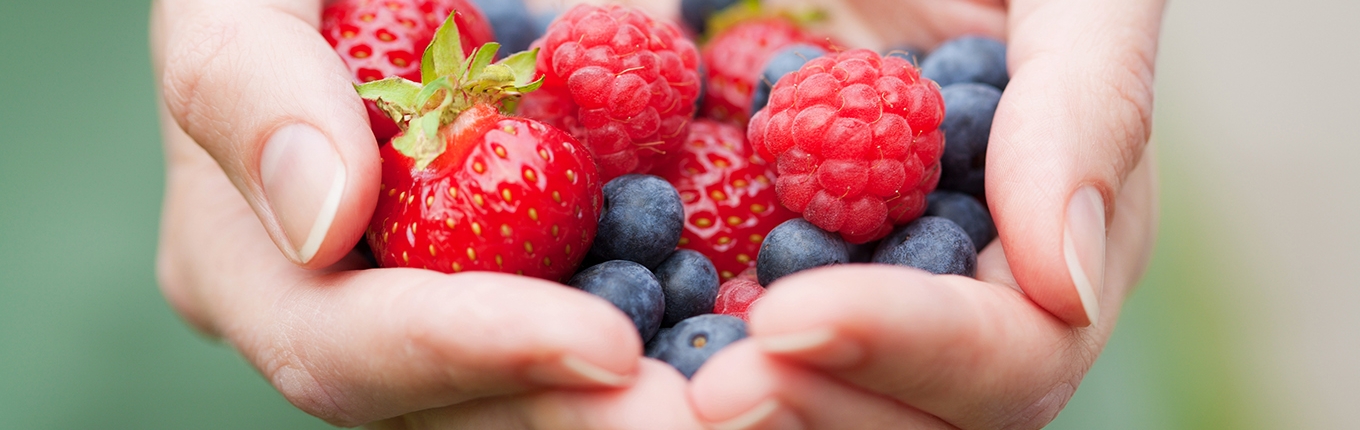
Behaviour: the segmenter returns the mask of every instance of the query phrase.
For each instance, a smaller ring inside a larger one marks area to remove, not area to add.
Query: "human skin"
[[[1145,268],[1156,228],[1155,165],[1149,142],[1153,69],[1162,2],[1145,0],[867,1],[828,4],[837,18],[830,29],[851,43],[872,47],[909,43],[930,47],[959,34],[980,33],[1008,40],[1011,80],[997,113],[988,155],[987,198],[1001,237],[980,254],[978,279],[929,275],[906,268],[850,266],[810,271],[779,281],[751,312],[751,337],[718,354],[689,382],[665,364],[640,357],[641,345],[629,320],[601,299],[547,282],[502,274],[446,274],[410,269],[368,269],[350,250],[360,238],[375,204],[379,181],[377,147],[348,72],[317,32],[321,0],[159,0],[153,5],[152,58],[164,103],[161,115],[168,174],[157,269],[165,297],[192,326],[235,347],[294,405],[333,424],[396,428],[840,428],[1038,428],[1063,407],[1107,341],[1124,298]],[[645,2],[648,10],[675,11],[674,2]]]

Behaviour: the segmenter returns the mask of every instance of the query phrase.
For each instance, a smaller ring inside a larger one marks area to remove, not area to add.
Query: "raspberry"
[[[918,69],[899,57],[882,57],[870,50],[856,49],[811,60],[798,71],[785,76],[773,87],[768,106],[752,118],[747,138],[762,157],[776,161],[776,191],[782,204],[826,231],[837,232],[850,243],[864,243],[887,235],[894,225],[902,225],[919,217],[926,210],[926,194],[935,188],[940,175],[939,161],[944,145],[943,135],[938,129],[945,112],[938,84],[920,76]]]
[[[541,48],[536,68],[544,78],[542,89],[526,96],[520,107],[520,114],[557,126],[577,137],[593,154],[605,181],[624,174],[647,172],[664,154],[683,143],[699,92],[697,48],[671,24],[654,20],[640,10],[618,5],[598,6],[578,5],[561,16],[534,45]]]
[[[764,295],[765,289],[757,280],[756,271],[753,267],[720,285],[713,310],[715,314],[735,316],[743,320],[748,320],[749,308]]]

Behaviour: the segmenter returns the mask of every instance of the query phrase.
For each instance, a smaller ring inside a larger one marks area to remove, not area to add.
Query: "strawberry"
[[[775,173],[773,166],[759,157],[746,141],[745,132],[738,126],[701,118],[691,125],[687,143],[679,149],[674,163],[660,167],[655,173],[670,182],[679,193],[685,212],[685,223],[679,247],[699,251],[712,261],[722,280],[726,280],[754,265],[763,239],[773,228],[798,215],[780,205],[775,190]]]
[[[602,201],[601,184],[589,154],[571,135],[535,120],[505,116],[499,109],[510,110],[519,96],[536,88],[540,82],[532,80],[535,51],[519,53],[492,64],[498,44],[487,43],[464,58],[453,17],[437,33],[423,60],[422,85],[400,78],[390,78],[356,86],[363,98],[375,101],[403,129],[382,149],[382,188],[366,237],[378,261],[383,267],[420,267],[446,272],[477,270],[506,272],[564,282],[573,273],[592,243]]]
[[[783,48],[800,43],[817,46],[833,52],[833,44],[828,38],[815,36],[802,30],[794,19],[783,15],[766,15],[739,21],[715,34],[704,47],[701,53],[702,62],[706,66],[705,95],[700,112],[702,116],[744,125],[748,122],[753,96],[765,65],[774,54]]]
[[[519,113],[557,126],[573,134],[591,151],[605,181],[629,173],[646,173],[669,151],[679,146],[684,139],[699,91],[697,49],[673,24],[653,19],[639,9],[617,5],[596,6],[578,5],[559,17],[534,45],[543,49],[536,65],[544,80],[543,89],[525,97]]]
[[[873,51],[857,49],[814,58],[797,71],[784,76],[773,87],[768,106],[753,117],[748,128],[748,139],[761,156],[776,161],[776,189],[781,203],[823,230],[839,233],[849,243],[860,244],[886,236],[894,225],[905,225],[926,211],[926,194],[935,189],[940,177],[940,159],[945,143],[939,127],[944,117],[944,105],[938,84],[919,75],[919,70],[906,60],[896,56],[882,57]]]
[[[341,0],[325,7],[322,13],[321,34],[341,57],[359,83],[374,81],[390,77],[401,77],[414,81],[420,80],[420,61],[424,50],[430,43],[437,28],[452,13],[463,35],[462,46],[465,53],[484,43],[494,41],[490,25],[481,12],[467,0]],[[384,143],[399,131],[397,125],[372,102],[367,103],[372,130],[380,143]]]

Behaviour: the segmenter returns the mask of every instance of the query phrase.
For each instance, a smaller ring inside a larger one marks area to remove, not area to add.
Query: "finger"
[[[771,358],[752,342],[741,342],[731,346],[709,360],[695,375],[690,385],[689,394],[697,414],[715,429],[730,430],[780,429],[944,429],[952,426],[919,410],[878,395],[862,391],[815,372]]]
[[[164,101],[177,124],[212,155],[253,209],[275,243],[288,259],[307,268],[325,267],[343,257],[360,238],[375,206],[380,173],[377,146],[367,121],[365,108],[351,85],[351,75],[317,30],[321,6],[320,0],[161,0],[155,4],[153,15],[153,56]]]
[[[362,264],[356,256],[319,272],[299,269],[278,254],[242,199],[201,150],[198,156],[181,155],[190,161],[171,170],[158,266],[163,288],[176,308],[202,328],[231,342],[293,405],[337,425],[355,425],[411,412],[482,398],[551,387],[611,387],[629,384],[636,372],[642,344],[631,321],[609,303],[578,290],[525,277],[484,273],[453,275],[414,269],[350,270]],[[173,129],[166,137],[174,145],[189,138]]]
[[[420,412],[375,424],[374,429],[398,429],[409,430],[432,429],[574,430],[578,429],[619,430],[643,429],[668,430],[703,429],[692,413],[685,397],[685,378],[667,364],[645,358],[639,367],[637,382],[629,387],[612,390],[572,391],[556,390],[490,399]]]
[[[1084,326],[1099,320],[1100,301],[1105,300],[1107,225],[1118,208],[1114,200],[1131,170],[1138,164],[1150,135],[1155,50],[1163,5],[1162,0],[1122,0],[1104,3],[1075,0],[1012,0],[1007,59],[1013,75],[996,112],[987,159],[986,192],[1014,276],[1027,295],[1046,310],[1072,325]]]
[[[776,282],[751,313],[750,336],[766,353],[822,371],[867,390],[883,394],[963,428],[1037,427],[1051,420],[1098,354],[1108,334],[1108,327],[1074,329],[1038,308],[1015,289],[957,276],[934,276],[909,268],[868,265],[811,270]],[[1106,315],[1114,318],[1117,308]],[[1001,251],[993,246],[988,252]]]
[[[392,269],[343,272],[303,282],[224,333],[294,405],[336,424],[352,425],[409,412],[545,387],[618,387],[632,383],[642,345],[630,321],[606,302],[582,292],[553,283],[509,275],[478,273],[450,276],[424,270]]]

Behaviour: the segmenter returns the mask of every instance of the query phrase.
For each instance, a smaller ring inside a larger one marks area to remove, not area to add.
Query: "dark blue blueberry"
[[[739,318],[727,315],[707,314],[690,318],[680,322],[676,326],[661,333],[646,346],[647,356],[666,362],[674,367],[687,378],[691,377],[710,357],[723,348],[730,344],[747,337],[746,323]]]
[[[655,268],[654,273],[660,284],[665,298],[666,306],[662,323],[662,327],[670,327],[687,318],[698,315],[713,312],[715,302],[719,286],[719,278],[715,267],[707,257],[696,251],[685,249],[679,249]]]
[[[766,237],[760,248],[757,259],[757,279],[762,286],[767,286],[782,277],[804,270],[835,264],[844,264],[850,262],[850,253],[845,241],[837,234],[824,231],[802,218],[796,218],[785,222],[774,228]]]
[[[920,67],[920,60],[926,57],[924,50],[918,47],[905,45],[896,47],[888,51],[885,55],[901,58],[906,60],[915,66]]]
[[[753,95],[751,111],[752,116],[767,105],[772,86],[785,75],[798,70],[810,60],[826,55],[826,51],[817,46],[808,44],[795,44],[778,50],[766,63]]]
[[[1009,80],[1006,64],[1006,47],[1004,43],[993,39],[974,36],[965,36],[944,43],[922,61],[921,68],[922,75],[935,81],[942,87],[957,83],[966,82],[983,83],[1004,90]]]
[[[537,31],[538,27],[523,0],[473,0],[475,4],[487,18],[492,27],[496,41],[502,45],[501,52],[508,54],[527,50],[530,44],[544,33]]]
[[[947,191],[935,191],[927,196],[928,205],[924,215],[942,217],[954,222],[966,232],[974,245],[976,250],[980,251],[997,236],[997,231],[991,216],[985,207],[976,199],[972,196],[960,193]]]
[[[604,202],[596,236],[587,258],[590,262],[617,260],[628,260],[640,263],[649,268],[654,268],[670,255],[679,243],[684,221],[683,206],[676,188],[657,176],[632,174],[618,177],[608,182],[603,188]]]
[[[652,338],[658,330],[664,313],[665,303],[660,285],[650,270],[632,261],[614,260],[592,266],[578,273],[569,280],[569,285],[605,299],[613,304],[631,318],[637,328],[644,343]]]
[[[940,127],[945,132],[945,146],[940,162],[942,170],[938,188],[976,195],[984,195],[986,153],[994,116],[1001,96],[1001,91],[987,85],[974,83],[961,83],[944,87],[941,92],[945,105],[946,115]]]
[[[711,16],[736,3],[738,0],[681,0],[680,5],[682,18],[685,24],[697,34],[703,34],[706,30],[708,20]]]
[[[975,275],[977,260],[976,249],[965,231],[952,221],[940,217],[926,216],[896,229],[887,237],[881,241],[873,259],[873,263],[892,264],[917,268],[936,274],[953,274],[971,277]]]
[[[668,344],[660,341],[668,336],[668,333],[674,329],[670,327],[662,327],[658,331],[651,340],[644,344],[644,356],[656,359]]]

